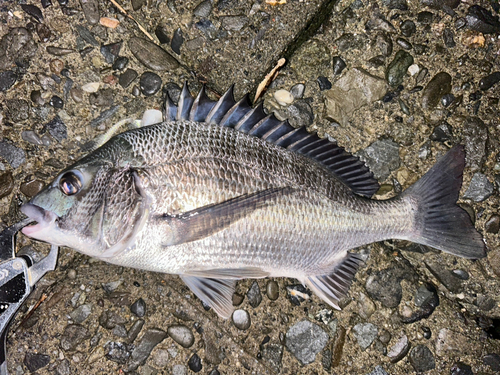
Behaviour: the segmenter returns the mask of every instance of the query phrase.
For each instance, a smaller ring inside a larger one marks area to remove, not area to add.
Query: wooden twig
[[[267,74],[262,82],[258,85],[254,100],[253,102],[255,103],[261,95],[264,90],[274,79],[279,68],[283,66],[285,64],[286,60],[285,58],[281,58],[277,63],[275,67]]]
[[[152,37],[144,27],[142,27],[140,23],[136,20],[119,4],[114,0],[110,0],[110,2],[114,5],[126,16],[135,22],[139,28],[151,41],[155,42],[154,38]]]

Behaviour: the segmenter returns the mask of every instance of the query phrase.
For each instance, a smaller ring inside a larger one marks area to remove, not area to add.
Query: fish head
[[[28,202],[21,207],[21,211],[38,223],[23,228],[22,232],[31,238],[59,246],[67,246],[90,256],[105,258],[115,255],[130,246],[137,234],[141,229],[148,215],[148,205],[137,172],[127,167],[118,167],[110,162],[93,160],[89,162],[83,161],[64,170],[47,186]]]

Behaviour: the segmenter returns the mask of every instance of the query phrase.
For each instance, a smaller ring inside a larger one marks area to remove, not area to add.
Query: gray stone
[[[70,315],[75,324],[79,324],[86,320],[90,315],[92,311],[92,305],[90,304],[85,304],[80,306],[76,309],[71,312]]]
[[[227,16],[222,18],[222,27],[227,30],[230,31],[240,31],[248,22],[248,18],[245,16]]]
[[[353,333],[358,343],[362,350],[366,350],[373,342],[377,336],[378,330],[376,326],[370,323],[359,323],[353,327]]]
[[[386,354],[390,359],[392,363],[396,363],[403,359],[408,353],[411,346],[407,336],[403,335],[389,350],[390,351]]]
[[[50,361],[50,356],[48,355],[37,353],[33,353],[27,352],[24,358],[24,363],[30,372],[34,372],[48,365]]]
[[[486,157],[486,144],[488,137],[488,131],[486,126],[480,118],[476,117],[468,117],[463,124],[463,132],[465,139],[466,162],[466,166],[470,168],[474,172],[481,170]]]
[[[0,175],[0,199],[3,198],[11,193],[14,187],[14,181],[13,177],[12,172],[9,171]]]
[[[361,318],[368,320],[373,313],[375,312],[376,308],[375,304],[370,300],[370,298],[363,293],[359,293],[358,301],[357,306],[358,304],[358,312]]]
[[[278,299],[279,295],[279,287],[277,282],[273,280],[270,280],[267,284],[266,289],[266,293],[269,299],[274,301],[274,300]],[[0,185],[1,187],[1,183]]]
[[[129,342],[133,342],[135,340],[142,329],[145,323],[146,322],[142,319],[137,319],[129,329],[127,333],[127,337]]]
[[[365,287],[370,297],[382,303],[382,305],[389,308],[393,308],[398,306],[402,297],[402,288],[400,283],[403,278],[402,276],[398,274],[397,270],[391,268],[378,271],[369,276],[366,282]]]
[[[382,366],[378,365],[380,366],[376,366],[372,372],[365,374],[368,375],[389,375]]]
[[[451,355],[459,357],[467,355],[474,356],[479,356],[482,350],[481,342],[472,340],[467,336],[459,332],[453,331],[447,328],[442,328],[439,332],[436,339],[435,351],[437,356],[444,357]]]
[[[374,102],[382,98],[386,92],[387,86],[383,79],[372,75],[360,68],[351,68],[337,81],[332,89],[324,92],[326,118],[330,120],[335,121],[344,126],[352,116],[355,111]]]
[[[60,344],[61,348],[65,351],[72,351],[81,343],[86,339],[90,338],[90,334],[86,328],[80,325],[71,324],[71,325],[66,326],[60,340]]]
[[[251,323],[250,315],[249,314],[246,310],[238,309],[233,312],[232,319],[234,324],[238,329],[242,330],[246,330],[250,327]]]
[[[130,308],[131,312],[135,314],[136,316],[140,317],[144,317],[144,316],[146,312],[146,305],[145,301],[141,298],[140,298],[132,304]]]
[[[390,139],[382,139],[376,141],[366,148],[358,152],[358,156],[363,160],[364,160],[377,179],[383,181],[389,176],[391,172],[399,168],[400,164],[399,149],[399,145]]]
[[[144,364],[154,348],[157,345],[167,337],[167,333],[164,331],[156,328],[152,328],[147,330],[142,337],[140,342],[136,345],[131,354],[130,360],[129,369],[135,369],[139,366]]]
[[[68,359],[65,359],[59,363],[56,368],[55,373],[57,375],[70,375],[72,372],[69,361]]]
[[[485,200],[490,197],[493,193],[494,189],[493,185],[484,174],[478,172],[473,175],[471,182],[464,195],[464,198],[471,199],[476,202],[481,202]]]
[[[172,56],[164,50],[152,42],[142,38],[134,37],[129,39],[128,46],[133,55],[145,66],[156,71],[165,71],[178,68],[179,64],[178,61]]]
[[[127,322],[127,320],[114,311],[108,310],[104,310],[102,314],[100,315],[99,320],[99,324],[103,327],[107,329],[113,329],[116,325],[123,324]]]
[[[7,161],[11,166],[12,168],[16,169],[20,166],[25,163],[26,159],[26,154],[24,150],[15,146],[12,142],[4,138],[3,140],[0,140],[0,157]]]
[[[329,335],[321,328],[317,325],[307,320],[302,320],[291,327],[286,334],[286,348],[303,364],[307,364],[313,362],[315,359],[317,354],[323,350],[329,339]]]
[[[484,34],[492,34],[500,32],[500,22],[498,17],[492,15],[490,11],[478,5],[470,6],[466,15],[467,26],[471,29],[480,32]]]
[[[111,341],[106,344],[104,348],[105,350],[105,354],[106,358],[119,364],[125,364],[129,360],[131,353],[131,347],[124,343]]]
[[[264,346],[261,353],[263,360],[267,362],[277,374],[281,368],[283,353],[283,346],[278,344],[268,344]]]
[[[195,340],[194,336],[191,330],[187,327],[183,325],[175,325],[168,327],[167,332],[170,337],[176,342],[182,346],[186,348],[191,347]]]
[[[19,63],[20,65],[24,65],[29,62],[36,52],[37,48],[32,36],[31,32],[26,29],[21,27],[13,28],[0,39],[0,72],[11,68],[14,64]]]
[[[399,50],[396,54],[392,62],[388,66],[386,72],[386,79],[389,84],[394,87],[400,85],[403,81],[409,67],[413,64],[414,60],[413,56],[407,52],[403,50]]]
[[[54,118],[43,126],[43,131],[48,131],[51,136],[59,142],[61,142],[68,137],[66,125],[58,115],[57,114]]]
[[[418,345],[410,351],[410,362],[416,372],[423,372],[431,370],[435,368],[435,361],[434,357],[432,353],[428,347],[423,345]]]
[[[17,79],[17,74],[11,70],[6,70],[8,71],[4,71],[0,72],[0,92],[2,92],[6,91],[12,87],[16,81]]]
[[[204,0],[194,8],[193,14],[198,17],[208,17],[210,14],[212,10],[212,4],[211,0]]]
[[[80,0],[80,3],[82,7],[82,9],[87,21],[89,24],[93,25],[98,23],[100,18],[99,11],[99,4],[98,0]]]
[[[258,307],[262,301],[262,297],[260,289],[258,284],[255,280],[247,292],[247,297],[250,305],[254,308]]]
[[[426,266],[437,279],[450,291],[454,293],[458,293],[463,290],[462,285],[463,281],[454,275],[451,271],[447,269],[441,264],[430,259],[426,260]]]
[[[314,115],[311,106],[304,100],[299,99],[293,103],[286,107],[286,116],[289,122],[292,126],[297,127],[308,126],[312,124],[314,120]]]
[[[186,366],[179,364],[172,366],[172,375],[187,375],[187,373],[188,371]]]
[[[500,371],[500,355],[495,353],[491,353],[486,355],[483,357],[483,363],[491,368],[491,370],[496,371]]]

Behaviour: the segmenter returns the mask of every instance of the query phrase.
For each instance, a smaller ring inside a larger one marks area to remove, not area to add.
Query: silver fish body
[[[195,103],[189,102],[190,116],[182,116],[183,105],[190,101],[181,99],[177,110],[176,119],[122,133],[62,172],[53,182],[23,207],[23,212],[39,222],[36,226],[26,227],[24,233],[34,238],[60,245],[64,245],[114,264],[153,271],[179,274],[195,293],[225,318],[232,312],[231,297],[236,279],[281,276],[297,278],[335,308],[347,291],[360,259],[347,251],[365,244],[390,238],[405,239],[429,245],[464,257],[475,258],[484,256],[484,244],[465,213],[455,205],[461,183],[464,156],[462,147],[455,147],[421,180],[399,197],[385,201],[371,200],[353,191],[352,186],[372,178],[364,172],[357,177],[358,165],[353,157],[344,158],[332,168],[317,155],[329,151],[332,143],[316,139],[305,146],[317,151],[295,152],[268,138],[280,125],[268,124],[264,135],[256,136],[259,120],[244,132],[241,118],[234,127],[221,125],[228,113],[219,121],[196,121]],[[205,120],[217,113],[213,106]],[[215,106],[224,104],[223,97]]]

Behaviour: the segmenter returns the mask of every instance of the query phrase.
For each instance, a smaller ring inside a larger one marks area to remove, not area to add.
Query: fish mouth
[[[36,224],[28,225],[22,229],[22,233],[30,237],[38,237],[37,234],[46,229],[52,226],[59,217],[55,213],[51,211],[46,210],[38,206],[31,203],[27,203],[20,207],[21,213],[23,213],[31,219],[37,222]]]

